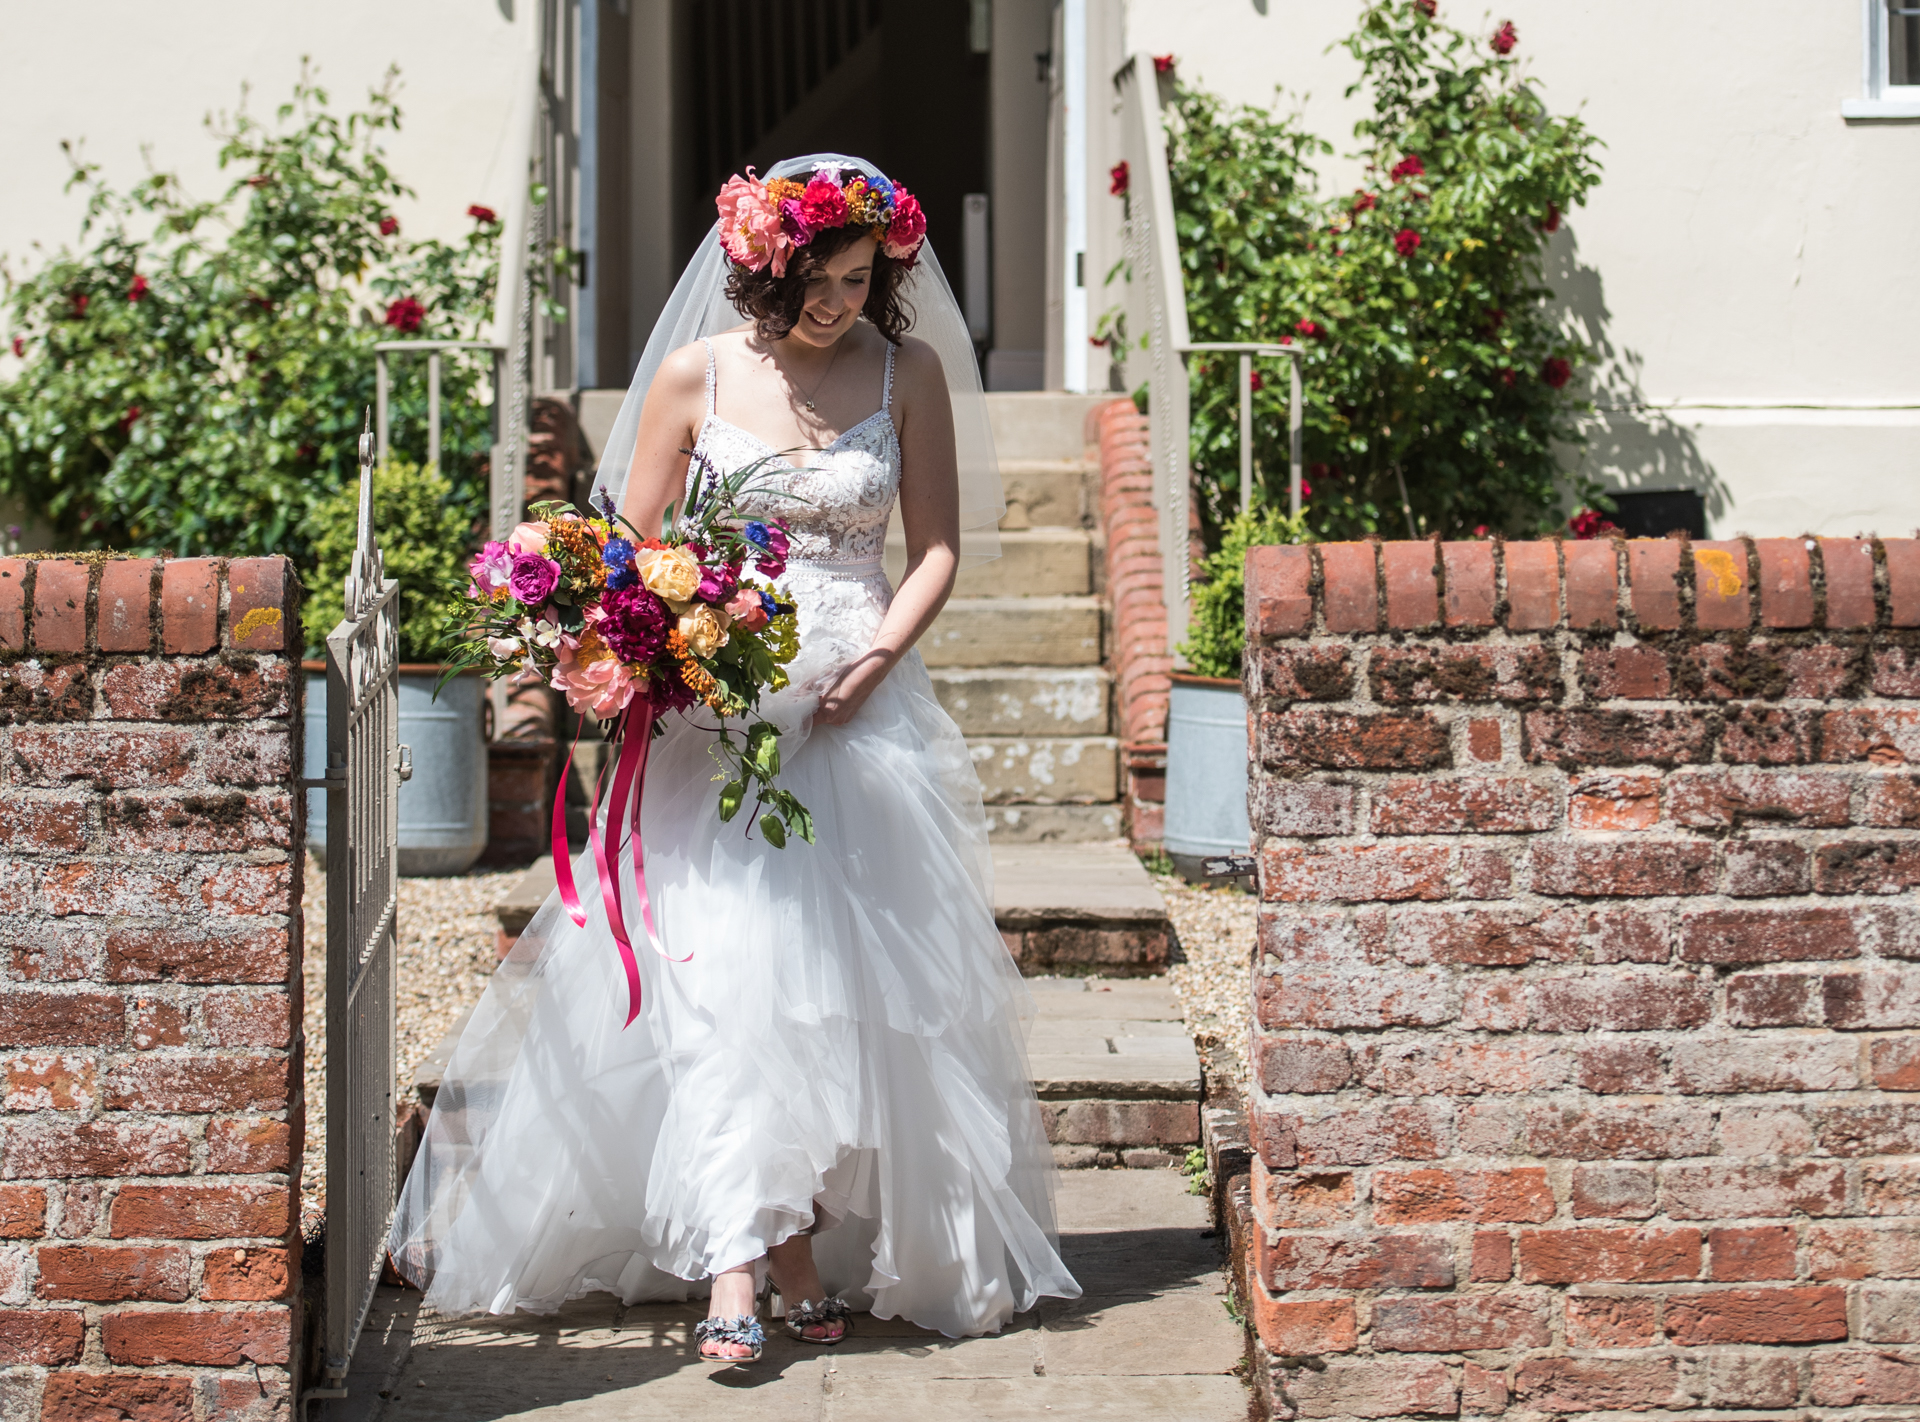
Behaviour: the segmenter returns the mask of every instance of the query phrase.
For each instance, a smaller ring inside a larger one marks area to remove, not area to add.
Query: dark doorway
[[[1630,538],[1662,538],[1673,532],[1683,532],[1693,539],[1704,539],[1706,535],[1706,518],[1703,496],[1696,490],[1662,490],[1655,491],[1613,492],[1609,495],[1616,508],[1610,519]]]
[[[676,131],[683,138],[675,265],[685,262],[714,221],[713,197],[727,177],[751,164],[763,173],[783,157],[832,150],[869,159],[916,194],[927,216],[929,237],[951,277],[958,278],[963,196],[988,190],[989,55],[973,46],[974,6],[967,0],[680,0],[676,21]]]

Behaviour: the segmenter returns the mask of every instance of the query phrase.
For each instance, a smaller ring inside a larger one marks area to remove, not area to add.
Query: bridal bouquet
[[[477,666],[492,680],[532,672],[563,693],[576,710],[608,723],[619,746],[604,818],[609,834],[617,835],[631,795],[634,886],[648,934],[661,954],[643,878],[639,812],[647,749],[663,713],[703,705],[717,715],[712,751],[726,773],[718,798],[721,820],[732,821],[753,791],[755,819],[766,840],[781,849],[790,835],[813,841],[811,816],[796,797],[776,785],[780,767],[777,728],[764,720],[729,726],[752,716],[763,692],[783,689],[798,643],[795,609],[769,582],[784,571],[789,538],[783,522],[740,519],[737,503],[775,459],[768,457],[722,478],[697,454],[683,512],[668,505],[659,538],[643,537],[606,499],[596,512],[582,513],[567,503],[539,503],[505,542],[487,542],[469,565],[470,583],[449,611],[449,676]],[[597,791],[589,830],[610,924],[627,966],[632,1012],[639,1009],[639,979],[624,928],[617,875],[618,843],[603,844]],[[577,924],[586,924],[572,881],[562,793],[553,807],[554,864],[562,898]]]

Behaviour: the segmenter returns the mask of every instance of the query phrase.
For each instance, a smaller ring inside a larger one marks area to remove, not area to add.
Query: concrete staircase
[[[1112,396],[1022,392],[987,396],[1007,502],[1000,560],[962,571],[952,599],[920,646],[943,704],[967,737],[980,778],[996,845],[1085,843],[1120,837],[1118,739],[1113,735],[1110,676],[1102,666],[1104,634],[1096,524],[1097,470],[1083,438],[1086,415]],[[889,545],[889,572],[898,578],[906,554],[897,525]]]

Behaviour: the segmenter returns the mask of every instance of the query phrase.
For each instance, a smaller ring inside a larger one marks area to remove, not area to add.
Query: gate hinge
[[[302,777],[298,783],[300,788],[313,789],[322,789],[345,788],[346,780],[346,770],[344,766],[330,767],[327,776],[323,778]]]
[[[397,747],[396,771],[398,779],[402,782],[409,781],[413,772],[413,763],[410,745],[402,744]]]
[[[1229,856],[1207,857],[1201,859],[1205,875],[1209,879],[1248,877],[1256,875],[1258,866],[1257,859],[1251,855],[1233,855]]]

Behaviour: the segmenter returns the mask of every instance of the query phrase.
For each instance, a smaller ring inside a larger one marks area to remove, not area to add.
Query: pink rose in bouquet
[[[494,600],[506,596],[512,569],[512,551],[507,544],[489,540],[467,565],[471,580],[468,597],[484,600]]]
[[[735,625],[748,632],[756,632],[767,625],[769,618],[762,603],[760,594],[752,588],[743,588],[736,592],[725,605],[725,610]]]
[[[635,693],[635,678],[625,663],[589,628],[578,638],[562,638],[550,685],[563,692],[571,708],[605,720],[624,710]]]
[[[507,545],[513,553],[544,553],[549,534],[549,526],[544,520],[520,523],[509,536]]]
[[[535,607],[545,602],[552,594],[559,582],[561,571],[559,563],[538,554],[522,552],[514,557],[509,582],[509,588],[514,598],[526,606]]]

